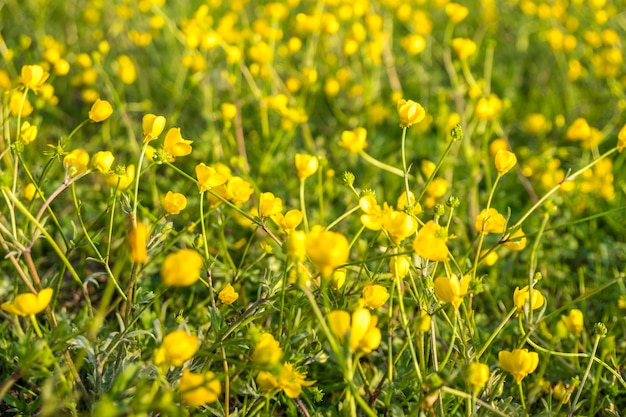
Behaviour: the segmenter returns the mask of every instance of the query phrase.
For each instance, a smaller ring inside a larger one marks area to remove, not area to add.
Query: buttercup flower
[[[347,150],[352,153],[358,153],[367,147],[367,129],[360,127],[358,127],[352,130],[347,130],[342,133],[341,138],[339,145]]]
[[[21,68],[21,73],[20,82],[27,88],[35,92],[36,93],[49,77],[49,73],[44,70],[40,65],[26,65]]]
[[[132,164],[125,167],[121,166],[117,166],[113,175],[111,175],[104,177],[104,181],[111,186],[116,187],[121,190],[128,188],[133,182],[135,178],[135,166],[136,165]]]
[[[319,159],[315,156],[307,154],[295,154],[295,163],[298,174],[299,179],[303,180],[307,178],[316,173],[319,167]]]
[[[140,263],[145,263],[147,260],[147,256],[146,243],[149,232],[149,227],[145,224],[140,222],[135,225],[131,230],[128,236],[129,245],[131,250],[130,251],[130,256],[133,262]]]
[[[167,133],[164,140],[164,150],[172,157],[184,156],[189,155],[192,151],[191,145],[192,141],[183,139],[180,132],[180,128],[170,128]]]
[[[465,370],[465,380],[468,384],[474,394],[478,394],[478,393],[483,387],[489,379],[490,372],[488,365],[482,363],[472,362]]]
[[[495,158],[495,164],[499,177],[505,174],[515,166],[517,162],[516,154],[505,149],[501,149],[496,153]]]
[[[109,118],[113,111],[111,104],[105,100],[97,99],[93,104],[88,114],[90,119],[94,122],[101,122]]]
[[[453,23],[458,23],[465,19],[469,13],[469,9],[468,8],[457,3],[452,2],[445,5],[445,11],[446,14]]]
[[[145,114],[142,120],[142,124],[144,136],[144,143],[157,139],[159,135],[163,132],[166,122],[166,118],[162,116],[158,116],[153,114]]]
[[[359,205],[364,214],[360,216],[361,222],[367,229],[377,231],[383,228],[383,210],[378,204],[373,194],[368,194],[363,196],[359,200]]]
[[[388,300],[390,296],[386,288],[378,284],[369,283],[364,286],[363,291],[363,300],[365,308],[373,309],[377,308],[381,306]]]
[[[350,315],[347,311],[336,310],[329,313],[328,318],[329,325],[332,331],[338,338],[342,344],[347,337],[351,352],[360,351],[364,353],[368,353],[378,348],[381,341],[381,331],[376,327],[378,320],[377,316],[372,316],[368,310],[364,308],[359,308]]]
[[[88,153],[84,150],[79,148],[73,150],[67,154],[65,156],[63,160],[63,166],[66,170],[67,175],[70,177],[74,177],[83,173],[87,170],[90,158]]]
[[[446,245],[447,239],[447,234],[444,228],[431,220],[424,225],[420,230],[413,243],[413,247],[415,251],[420,257],[433,261],[447,261],[449,252]]]
[[[390,271],[393,277],[397,277],[401,279],[405,277],[409,272],[411,264],[410,258],[406,255],[400,255],[396,256],[391,256],[389,264]]]
[[[591,136],[592,132],[591,128],[588,123],[584,118],[577,118],[568,128],[565,135],[566,139],[574,141],[585,141]]]
[[[200,277],[200,273],[204,262],[202,256],[196,251],[192,249],[184,248],[167,255],[161,267],[161,277],[164,284],[170,286],[188,286],[194,284]]]
[[[434,286],[435,294],[439,300],[445,303],[451,303],[457,310],[462,302],[462,298],[467,294],[469,286],[470,276],[468,275],[463,276],[460,281],[456,275],[452,275],[451,277],[442,276],[437,278],[434,282]]]
[[[305,244],[306,252],[310,259],[323,276],[327,277],[331,275],[334,269],[342,265],[347,262],[349,255],[349,243],[346,237],[340,233],[329,231],[324,231],[320,226],[316,226],[307,234]]]
[[[283,352],[278,341],[275,340],[272,334],[268,333],[263,333],[255,346],[252,356],[252,362],[258,366],[269,367],[277,364],[282,357]]]
[[[296,370],[291,363],[286,362],[280,367],[280,372],[277,376],[267,371],[260,371],[256,379],[257,385],[262,389],[266,391],[270,391],[275,389],[279,389],[283,390],[286,396],[290,398],[296,398],[301,394],[303,386],[312,386],[316,381],[306,381],[306,373],[302,373]]]
[[[339,268],[334,271],[331,277],[330,286],[335,290],[340,290],[343,286],[345,283],[347,270],[344,268]]]
[[[626,123],[621,129],[618,134],[618,139],[617,148],[618,152],[622,152],[622,151],[626,146]]]
[[[259,201],[259,215],[263,217],[269,217],[276,214],[281,213],[283,208],[282,199],[275,197],[273,193],[269,192],[261,193]]]
[[[520,228],[512,234],[509,238],[504,244],[504,246],[510,249],[515,251],[519,251],[523,250],[526,246],[527,240],[524,233],[522,229]]]
[[[31,125],[29,121],[24,121],[20,129],[20,137],[24,145],[28,144],[35,140],[38,132],[38,129],[36,125]]]
[[[233,286],[229,283],[219,292],[218,297],[218,298],[221,303],[229,305],[236,301],[239,297],[239,295],[235,290]]]
[[[496,118],[500,111],[502,107],[502,101],[495,94],[491,94],[487,97],[481,97],[478,101],[476,105],[475,112],[476,118],[480,120],[492,120]]]
[[[171,215],[179,214],[182,210],[186,208],[187,203],[187,199],[183,194],[170,191],[168,191],[165,196],[163,202],[163,207],[166,212]]]
[[[17,90],[13,90],[9,100],[9,107],[11,115],[15,116],[20,115],[23,117],[29,116],[34,111],[33,107],[31,103],[28,99],[24,99],[24,93]]]
[[[476,43],[472,40],[468,38],[455,38],[451,40],[451,45],[458,57],[461,61],[465,61],[477,51],[477,47]]]
[[[537,352],[530,352],[526,349],[515,349],[511,352],[507,351],[500,351],[498,357],[501,369],[513,375],[514,378],[517,384],[521,383],[522,379],[526,377],[530,373],[534,372],[538,365],[539,358]]]
[[[197,373],[192,372],[187,369],[184,369],[179,383],[178,390],[180,392],[182,400],[187,404],[193,407],[198,407],[202,405],[212,403],[217,401],[222,389],[221,384],[213,372]]]
[[[520,291],[519,287],[516,287],[513,297],[514,303],[517,309],[518,314],[522,312],[527,304],[530,297],[530,293],[529,286],[525,286]],[[534,310],[542,307],[545,301],[543,296],[539,290],[532,288],[532,298],[530,302],[530,307]]]
[[[235,104],[229,103],[224,103],[220,106],[223,119],[226,120],[228,121],[233,120],[237,113],[237,108]]]
[[[397,108],[398,114],[400,118],[400,126],[404,128],[420,122],[425,118],[425,111],[423,107],[418,103],[412,100],[399,99],[397,103]]]
[[[389,235],[393,242],[398,243],[402,242],[406,238],[411,235],[417,230],[418,224],[414,217],[402,211],[389,210],[389,211],[383,214],[382,225]]]
[[[25,198],[29,201],[31,201],[36,197],[34,196],[41,197],[42,197],[40,193],[37,192],[37,188],[34,183],[29,183],[24,187],[23,194]]]
[[[155,352],[155,364],[159,365],[163,364],[175,366],[180,366],[195,355],[199,347],[199,339],[194,335],[189,334],[184,330],[178,329],[169,333],[164,337],[160,347]]]
[[[100,151],[93,155],[92,161],[92,165],[95,169],[101,173],[106,174],[111,170],[111,167],[115,159],[114,155],[109,151]]]
[[[227,182],[227,176],[221,173],[217,172],[215,168],[207,166],[203,163],[196,165],[195,170],[197,179],[197,183],[199,190],[201,193],[223,184]]]
[[[289,234],[295,230],[301,223],[303,219],[303,215],[302,211],[295,209],[287,211],[284,216],[281,212],[276,214],[271,217],[274,222],[280,227],[282,232],[286,234]]]
[[[580,335],[584,329],[584,317],[582,311],[578,309],[572,309],[567,316],[563,315],[561,316],[561,320],[565,325],[570,332],[576,336]]]
[[[484,209],[480,212],[476,218],[475,223],[475,227],[477,232],[486,234],[491,233],[497,233],[499,234],[504,232],[506,223],[504,216],[497,212],[497,210],[493,208]]]
[[[1,305],[1,308],[8,313],[23,316],[28,316],[37,314],[46,309],[52,299],[53,293],[53,288],[44,288],[36,294],[30,293],[25,293],[17,295],[15,299],[12,303],[6,302]]]
[[[297,261],[303,261],[306,256],[306,233],[302,231],[295,230],[289,234],[287,238],[285,243],[288,255],[290,259]]]

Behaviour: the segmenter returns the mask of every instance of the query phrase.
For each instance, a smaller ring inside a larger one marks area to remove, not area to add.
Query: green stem
[[[589,358],[590,359],[584,374],[577,392],[571,404],[569,411],[570,416],[574,415],[574,411],[582,393],[583,389],[590,372],[599,344],[601,336],[598,334],[595,335],[594,345],[591,354]]]
[[[306,209],[304,187],[305,181],[306,180],[302,179],[300,181],[300,202],[301,210],[303,214],[303,220],[305,232],[309,233],[309,226],[307,214]]]
[[[362,151],[358,154],[369,163],[374,166],[378,168],[386,171],[398,176],[403,177],[405,176],[405,173],[401,170],[397,168],[384,163],[374,158],[368,154]]]
[[[502,330],[516,311],[517,309],[514,307],[500,324],[496,330],[491,334],[489,338],[481,348],[476,355],[475,359],[477,362],[489,346],[497,336]]]

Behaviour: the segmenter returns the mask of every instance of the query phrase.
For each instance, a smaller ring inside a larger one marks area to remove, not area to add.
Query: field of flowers
[[[234,1],[96,0],[0,0],[0,415],[75,416],[623,416],[626,409],[625,157],[626,133],[625,0],[324,0]]]

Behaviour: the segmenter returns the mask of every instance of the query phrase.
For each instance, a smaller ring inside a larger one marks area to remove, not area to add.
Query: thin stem
[[[583,390],[585,384],[590,372],[599,344],[601,336],[598,334],[595,335],[594,345],[590,356],[589,361],[577,392],[571,405],[569,411],[568,416],[573,416],[577,404],[579,400]]]
[[[475,359],[477,362],[489,346],[497,336],[502,330],[516,311],[517,309],[514,307],[503,320],[495,331],[491,334],[489,338],[481,348],[476,355]]]
[[[371,156],[363,151],[358,154],[369,163],[374,166],[378,168],[386,171],[398,176],[403,177],[405,176],[405,173],[401,170],[395,167],[391,166],[376,159]]]
[[[300,183],[300,202],[301,210],[303,214],[303,220],[305,232],[309,233],[309,226],[307,214],[306,210],[305,197],[305,187],[304,189],[305,180],[301,178]]]

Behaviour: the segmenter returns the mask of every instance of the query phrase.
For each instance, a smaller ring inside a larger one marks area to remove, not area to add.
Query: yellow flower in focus
[[[283,352],[278,341],[277,342],[271,333],[263,333],[254,348],[252,355],[252,362],[259,366],[266,367],[270,367],[277,364],[282,359]]]
[[[144,143],[157,139],[159,135],[163,132],[165,125],[167,119],[163,116],[158,116],[154,114],[145,114],[142,120],[142,125],[144,137],[143,140]]]
[[[591,136],[592,132],[591,128],[587,122],[584,118],[577,118],[568,128],[565,135],[566,139],[573,141],[585,141]]]
[[[347,311],[337,310],[333,311],[328,314],[328,322],[332,332],[333,332],[343,344],[347,337],[351,352],[361,351],[364,353],[368,353],[378,348],[381,341],[381,331],[376,327],[378,320],[377,316],[372,316],[370,312],[365,308],[359,308],[350,315]]]
[[[405,190],[397,199],[396,204],[397,210],[402,211],[407,207],[412,206],[410,214],[416,215],[422,213],[422,208],[420,203],[416,202],[415,196],[413,192],[409,191],[408,198]]]
[[[113,108],[109,102],[105,100],[97,99],[93,104],[88,114],[90,120],[94,122],[101,122],[109,118],[113,112]]]
[[[465,370],[465,380],[468,384],[473,393],[476,394],[481,390],[489,379],[490,372],[488,365],[481,363],[474,362],[470,364]]]
[[[163,283],[168,286],[189,286],[195,283],[200,277],[201,270],[204,262],[202,256],[196,251],[192,249],[184,248],[167,255],[162,265],[160,273]]]
[[[44,288],[36,294],[30,293],[25,293],[17,295],[15,299],[12,303],[6,302],[1,305],[1,309],[11,314],[22,316],[28,316],[37,314],[45,309],[49,304],[53,295],[53,288]]]
[[[256,382],[259,388],[265,391],[269,391],[277,389],[283,390],[286,396],[290,398],[297,398],[301,393],[303,386],[312,386],[317,381],[306,381],[306,373],[302,373],[294,369],[293,365],[287,362],[285,362],[280,368],[280,373],[275,375],[267,371],[260,371],[256,378]]]
[[[269,192],[261,193],[259,201],[259,215],[262,217],[269,217],[277,214],[282,212],[283,206],[282,199],[275,197],[273,193]]]
[[[389,210],[383,214],[382,221],[382,226],[394,243],[399,243],[409,236],[416,232],[418,225],[417,221],[413,216],[401,211]]]
[[[513,375],[514,378],[517,384],[521,383],[522,379],[526,377],[530,373],[534,372],[538,365],[539,359],[537,352],[530,352],[526,349],[515,349],[511,352],[507,351],[500,351],[498,357],[501,369]]]
[[[373,309],[383,306],[390,296],[386,288],[378,284],[375,284],[370,282],[364,286],[362,294],[363,298],[364,306],[369,309]]]
[[[376,231],[380,230],[383,226],[383,211],[376,201],[375,196],[371,194],[367,194],[359,199],[359,205],[364,214],[360,216],[360,221],[367,229]]]
[[[394,278],[396,277],[401,279],[405,277],[409,272],[411,266],[411,262],[410,258],[406,255],[397,255],[390,258],[389,266],[391,274]]]
[[[128,240],[130,248],[130,256],[132,261],[136,263],[145,263],[147,259],[146,241],[149,234],[149,229],[147,225],[143,223],[137,223],[131,230],[128,235]]]
[[[38,133],[38,129],[36,125],[32,125],[27,121],[23,121],[20,131],[20,137],[23,144],[26,145],[34,141]]]
[[[514,153],[507,150],[501,149],[496,153],[494,161],[499,177],[505,174],[513,168],[517,163],[517,158]]]
[[[235,290],[233,286],[229,283],[219,292],[218,297],[218,298],[221,303],[229,305],[236,301],[239,297],[239,295]]]
[[[352,130],[347,130],[342,133],[341,138],[339,145],[347,150],[352,153],[358,153],[367,147],[367,129],[360,127],[358,127]]]
[[[27,88],[37,93],[38,89],[42,86],[49,77],[49,73],[44,70],[40,65],[26,65],[21,68],[21,73],[20,82]]]
[[[618,152],[622,152],[622,151],[626,146],[626,123],[621,129],[618,134],[618,139],[617,148]]]
[[[520,228],[511,235],[504,244],[504,246],[512,250],[516,251],[520,251],[525,248],[527,243],[527,239],[522,229]]]
[[[178,387],[178,391],[180,392],[182,400],[187,404],[193,407],[197,407],[217,401],[222,389],[221,384],[213,372],[198,373],[194,373],[184,368]]]
[[[433,261],[447,261],[449,252],[446,245],[447,239],[447,234],[444,228],[431,220],[424,225],[420,230],[413,243],[413,247],[415,251],[420,257]]]
[[[472,40],[468,38],[455,38],[451,40],[451,45],[460,60],[463,61],[467,60],[469,57],[476,53],[477,47],[476,43]]]
[[[530,306],[532,310],[540,309],[544,304],[545,301],[543,296],[539,290],[532,288],[532,299],[531,296],[531,292],[528,285],[520,290],[519,287],[516,287],[513,297],[514,303],[517,309],[517,314],[521,313],[525,309],[530,299]]]
[[[563,315],[561,316],[561,320],[565,325],[571,334],[578,336],[583,332],[584,328],[584,317],[582,311],[578,309],[572,309],[567,316]]]
[[[452,2],[445,5],[445,12],[451,22],[455,23],[459,23],[467,17],[469,13],[469,9],[468,8],[457,3]]]
[[[166,364],[178,367],[195,355],[199,347],[199,339],[194,335],[188,334],[185,330],[179,329],[169,333],[164,337],[160,347],[155,352],[155,357],[154,361],[156,365]]]
[[[121,190],[128,188],[133,182],[135,178],[135,165],[131,164],[126,167],[117,166],[113,175],[106,176],[104,179],[107,184],[113,187],[116,187]]]
[[[179,214],[182,210],[186,208],[187,204],[187,199],[183,194],[179,193],[175,193],[171,191],[168,191],[165,196],[163,202],[163,206],[166,213],[172,215]]]
[[[343,286],[345,283],[347,270],[345,268],[341,268],[335,270],[332,275],[330,283],[332,288],[335,290],[340,290]]]
[[[192,141],[183,139],[180,132],[180,128],[170,128],[167,133],[164,140],[164,150],[172,157],[184,156],[189,155],[192,151],[191,145]]]
[[[435,294],[440,301],[446,303],[451,303],[457,310],[462,302],[462,298],[467,294],[469,287],[470,275],[464,275],[460,280],[455,274],[450,277],[442,276],[437,278],[434,282],[434,288]]]
[[[66,172],[69,177],[74,177],[83,173],[86,171],[89,163],[90,157],[88,153],[84,150],[79,148],[73,150],[67,154],[65,156],[63,160],[63,167],[65,168]]]
[[[397,103],[397,108],[398,114],[400,118],[400,127],[407,128],[414,124],[421,122],[424,119],[426,114],[424,108],[418,103],[412,100],[400,99]]]
[[[349,255],[349,242],[345,236],[336,232],[322,230],[321,226],[316,226],[306,235],[305,247],[308,257],[318,270],[324,277],[328,277],[332,274],[333,270],[347,262]]]
[[[501,214],[494,208],[483,209],[476,218],[475,223],[475,228],[477,232],[486,234],[493,233],[497,233],[499,234],[504,233],[506,222],[505,217]]]
[[[217,172],[215,168],[207,166],[203,163],[196,165],[195,170],[197,179],[197,183],[199,190],[201,193],[223,184],[227,182],[227,176],[219,172]]]
[[[93,155],[92,162],[92,166],[98,171],[103,174],[107,174],[110,170],[115,158],[111,151],[100,151]]]
[[[295,163],[298,174],[299,179],[303,180],[307,178],[316,173],[319,167],[319,159],[315,156],[307,154],[295,154]]]
[[[295,230],[301,223],[303,219],[303,214],[301,210],[293,209],[282,215],[282,213],[278,213],[272,216],[272,220],[280,227],[282,232],[286,234],[289,234]]]

